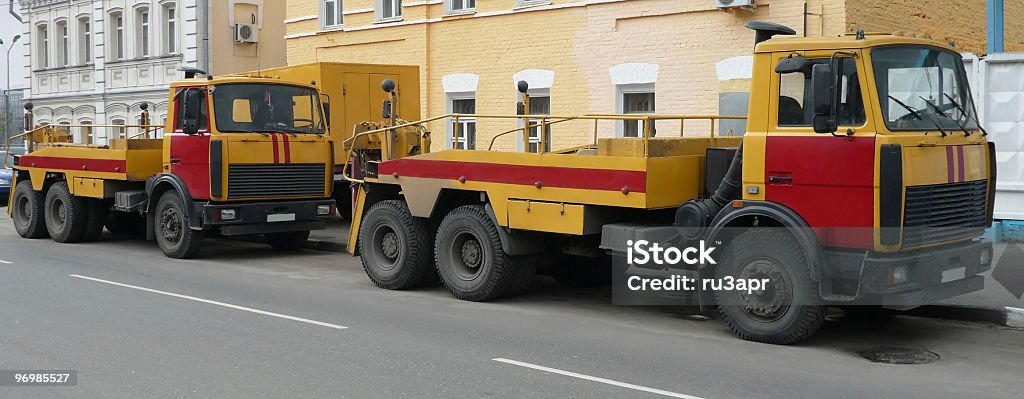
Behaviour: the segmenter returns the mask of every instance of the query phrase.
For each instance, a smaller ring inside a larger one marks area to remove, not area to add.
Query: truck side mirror
[[[836,117],[833,111],[834,87],[833,88],[834,77],[831,66],[827,64],[815,64],[812,69],[811,85],[812,85],[813,122],[813,126],[816,133],[834,133],[837,129],[837,122]]]
[[[325,126],[330,127],[331,119],[331,112],[330,103],[328,102],[323,102],[322,105],[324,115],[324,122]]]
[[[182,120],[182,131],[189,135],[194,135],[198,134],[200,123],[201,111],[203,95],[202,91],[198,89],[186,89],[182,96],[184,114]]]

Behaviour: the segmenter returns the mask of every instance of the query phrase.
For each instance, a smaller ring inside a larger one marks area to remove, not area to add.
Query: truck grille
[[[960,183],[907,187],[906,194],[906,205],[904,217],[904,230],[903,245],[907,247],[948,241],[967,237],[981,233],[986,227],[986,208],[987,180]]]
[[[228,199],[256,198],[318,197],[324,196],[326,176],[324,164],[231,164],[228,169]]]

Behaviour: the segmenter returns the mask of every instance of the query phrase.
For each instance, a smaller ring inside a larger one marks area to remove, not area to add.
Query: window
[[[342,0],[322,0],[321,19],[322,28],[329,28],[343,26]]]
[[[60,35],[57,65],[60,66],[67,66],[69,62],[69,50],[68,31],[67,22],[59,22],[57,25],[57,29]]]
[[[138,57],[148,57],[150,54],[150,45],[149,41],[150,37],[150,15],[148,9],[140,9],[137,13],[136,22],[138,27],[136,34],[136,53]]]
[[[814,64],[822,64],[830,62],[826,59],[809,59],[809,66],[801,72],[794,72],[780,75],[780,89],[778,105],[778,126],[811,126],[813,121],[813,107],[808,100],[812,99],[811,71]],[[858,126],[863,124],[866,119],[856,66],[855,59],[848,57],[843,57],[841,62],[842,78],[842,87],[841,100],[837,107],[840,117],[839,125],[847,126]]]
[[[631,115],[636,114],[655,114],[655,93],[651,89],[645,90],[633,92],[629,91],[623,91],[621,100],[622,106],[622,113]],[[642,137],[645,128],[643,120],[629,120],[623,122],[623,137]],[[654,121],[651,121],[650,132],[651,136],[655,136]]]
[[[125,119],[112,119],[111,122],[112,125],[122,125],[119,127],[115,127],[114,130],[116,138],[122,139],[126,137],[126,128],[124,127],[125,123]]]
[[[48,27],[45,25],[40,25],[37,30],[37,35],[40,39],[37,50],[38,54],[37,61],[40,69],[47,68],[49,67],[49,44]]]
[[[461,118],[460,116],[457,125],[453,117],[450,121],[450,137],[454,137],[451,146],[455,149],[467,149],[472,150],[476,149],[476,118]],[[475,114],[475,98],[462,98],[460,99],[451,99],[451,105],[452,113],[465,114]]]
[[[978,128],[964,67],[955,53],[927,47],[891,46],[872,49],[872,65],[885,123],[889,130],[934,130],[937,124],[945,130],[974,130]]]
[[[447,7],[447,11],[454,14],[455,13],[470,12],[476,9],[475,8],[476,0],[446,0]]]
[[[320,112],[320,101],[316,90],[296,86],[281,84],[222,84],[217,86],[213,101],[214,114],[218,130],[222,132],[262,132],[323,134],[325,127]]]
[[[182,127],[184,124],[185,114],[184,101],[180,100],[185,97],[185,91],[192,90],[198,90],[203,92],[201,98],[199,107],[200,111],[198,131],[209,131],[209,115],[208,102],[205,88],[187,88],[180,91],[175,95],[175,117],[173,129],[178,132],[182,131]]]
[[[377,14],[378,20],[385,20],[401,18],[402,16],[402,0],[377,0]]]
[[[164,50],[165,54],[173,54],[177,52],[177,18],[175,5],[173,3],[164,6],[164,34],[165,38],[164,45]]]
[[[125,45],[124,30],[124,24],[123,15],[119,12],[110,14],[111,49],[110,56],[115,60],[121,60],[125,58],[124,45]]]
[[[533,115],[550,115],[550,95],[542,96],[530,96],[529,110],[528,114]],[[542,127],[538,126],[543,122],[550,122],[550,119],[529,119],[529,125],[539,125],[529,129],[529,145],[528,152],[536,152],[539,147],[541,140],[540,134]],[[543,126],[544,134],[544,152],[550,152],[551,148],[551,126]]]
[[[79,18],[79,31],[81,35],[79,52],[79,64],[82,65],[88,64],[91,60],[92,43],[91,42],[91,25],[90,21],[87,17]]]

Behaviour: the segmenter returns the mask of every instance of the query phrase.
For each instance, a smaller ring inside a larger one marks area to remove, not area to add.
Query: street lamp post
[[[11,121],[10,104],[11,100],[10,89],[10,78],[11,68],[10,57],[11,51],[22,35],[15,35],[6,52],[6,79],[4,95],[4,115],[3,138],[3,142],[6,143],[9,132],[9,129],[12,124]],[[2,45],[4,41],[0,40],[0,45]]]

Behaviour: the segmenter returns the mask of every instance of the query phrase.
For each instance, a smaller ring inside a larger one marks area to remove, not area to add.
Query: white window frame
[[[124,27],[124,14],[120,11],[116,11],[109,14],[109,22],[110,42],[111,44],[109,54],[110,58],[116,61],[127,59],[125,44]]]
[[[515,5],[517,7],[528,7],[544,5],[550,5],[552,0],[516,0]]]
[[[150,42],[152,37],[151,33],[152,15],[148,7],[141,7],[135,10],[136,34],[136,57],[139,58],[149,57],[152,53],[151,43]]]
[[[446,15],[453,15],[468,14],[475,13],[476,9],[476,1],[478,0],[444,0],[445,8]],[[457,9],[455,7],[455,2],[457,1],[462,4],[462,7]],[[473,3],[472,7],[467,7],[465,4],[469,2],[472,1]]]
[[[78,27],[80,36],[79,51],[79,65],[88,65],[92,60],[92,20],[88,17],[78,17]]]
[[[471,149],[469,146],[468,137],[466,134],[468,125],[472,123],[476,128],[477,118],[459,118],[459,125],[461,125],[459,131],[463,134],[459,137],[453,137],[455,132],[455,122],[454,118],[449,118],[446,124],[446,147],[449,149],[455,149],[458,143],[463,143],[463,149],[475,150],[478,146],[478,136],[476,136],[477,128],[475,131]],[[459,92],[457,93],[447,93],[446,97],[446,109],[447,113],[454,113],[454,102],[458,100],[472,100],[476,102],[476,92]]]
[[[127,128],[122,126],[126,125],[126,119],[121,117],[115,117],[111,119],[111,125],[120,125],[123,127],[113,127],[111,128],[114,133],[118,136],[116,138],[122,139],[127,137]],[[107,140],[109,141],[110,138],[108,134]]]
[[[163,14],[162,31],[163,36],[162,45],[162,50],[165,55],[170,55],[177,54],[179,50],[180,44],[178,33],[180,27],[178,22],[180,17],[177,5],[173,2],[162,4],[162,16]]]
[[[61,20],[56,23],[57,30],[59,35],[58,49],[57,53],[58,57],[56,67],[65,67],[69,65],[70,60],[70,51],[69,47],[70,43],[69,38],[69,31],[68,22],[65,20]]]
[[[344,4],[343,0],[320,0],[320,13],[319,11],[320,27],[321,30],[327,30],[343,28],[344,24],[343,5]],[[334,9],[333,15],[328,14],[328,6],[329,4],[333,5]],[[327,19],[330,15],[335,18],[335,23],[329,24]]]
[[[402,0],[375,0],[376,10],[376,18],[378,22],[391,22],[401,20],[403,17],[402,4]],[[385,2],[391,3],[393,10],[396,14],[389,16],[384,15],[384,6]]]
[[[532,101],[535,98],[548,98],[549,105],[548,114],[551,115],[551,95],[549,87],[541,89],[529,89],[528,93]],[[537,126],[529,129],[529,144],[539,146],[541,139],[541,126]],[[552,140],[553,136],[550,124],[546,130],[545,148],[543,152],[549,152],[552,148]],[[517,150],[524,152],[532,152],[529,147],[523,147],[522,133],[517,133]],[[540,124],[542,119],[531,119],[527,122],[531,125]],[[521,93],[517,95],[519,101],[524,101]],[[521,118],[518,122],[519,128],[523,127]],[[529,109],[525,109],[524,112],[530,114]],[[548,118],[544,119],[548,122],[552,121]]]
[[[625,98],[626,94],[653,94],[657,98],[656,83],[644,83],[642,84],[628,84],[616,85],[616,113],[621,114],[627,114],[625,110]],[[642,137],[642,133],[644,130],[643,121],[620,121],[616,126],[616,137],[625,137],[626,127],[626,123],[634,123],[638,124],[638,137]],[[648,113],[638,113],[634,112],[629,114],[655,114],[657,111],[657,106],[655,102],[655,111]]]
[[[38,69],[45,69],[49,67],[49,30],[47,24],[39,24],[36,28],[37,35],[40,39],[39,44],[37,47],[38,55],[37,59]]]

